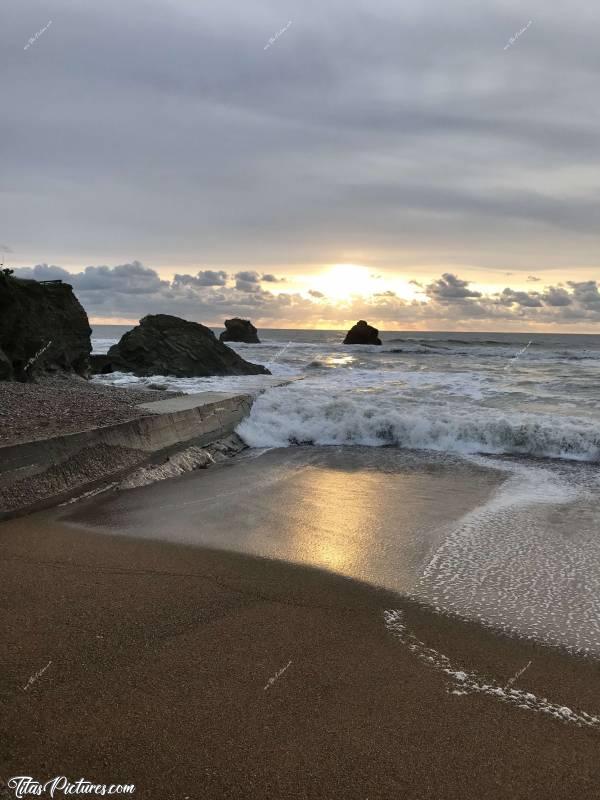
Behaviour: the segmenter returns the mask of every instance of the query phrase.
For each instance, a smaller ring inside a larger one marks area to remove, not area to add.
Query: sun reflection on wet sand
[[[297,489],[304,498],[299,514],[295,515],[295,525],[287,532],[295,544],[296,552],[301,555],[304,562],[353,576],[361,572],[359,565],[369,559],[367,553],[373,546],[374,531],[377,526],[373,524],[374,511],[380,498],[381,489],[379,475],[361,474],[359,486],[345,473],[329,469],[317,468],[303,472]]]
[[[459,460],[431,455],[425,462],[421,456],[391,448],[306,447],[272,451],[199,473],[106,498],[68,510],[68,523],[108,532],[232,550],[312,566],[408,593],[416,586],[423,568],[439,545],[442,527],[482,502],[499,480],[498,473],[472,468]]]

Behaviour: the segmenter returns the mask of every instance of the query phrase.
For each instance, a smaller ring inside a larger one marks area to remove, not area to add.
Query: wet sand
[[[411,590],[431,555],[436,551],[444,528],[484,502],[507,477],[500,471],[482,468],[446,454],[424,456],[394,448],[295,447],[258,452],[251,450],[204,472],[190,473],[175,481],[165,481],[133,491],[97,497],[93,502],[65,508],[58,516],[66,522],[98,531],[229,550],[307,565],[337,572],[352,578],[404,592]]]
[[[269,450],[258,456],[251,450],[219,467],[133,492],[98,499],[67,511],[64,520],[95,530],[231,550],[326,569],[399,592],[512,633],[600,655],[600,474],[594,465],[473,457],[467,460],[449,454],[354,446],[350,447],[299,447]]]
[[[238,494],[217,498],[221,520],[218,524],[211,474],[234,481],[238,466],[228,466],[110,498],[102,498],[0,524],[1,623],[4,634],[0,691],[3,736],[0,745],[0,778],[21,774],[47,779],[61,774],[106,783],[136,783],[135,797],[162,800],[181,798],[413,798],[417,800],[597,797],[600,790],[600,729],[565,723],[549,715],[516,707],[488,694],[453,694],[449,675],[422,660],[384,626],[384,609],[403,609],[406,625],[416,638],[461,667],[504,686],[531,661],[531,666],[511,685],[573,709],[600,714],[600,670],[597,662],[497,634],[471,623],[450,619],[391,593],[321,570],[204,547],[158,541],[158,537],[195,536],[196,545],[220,529],[224,547],[238,540],[240,549],[253,547],[252,529],[266,541],[273,534],[256,499],[267,485],[246,485],[246,514],[240,513]],[[450,478],[432,469],[431,483],[417,467],[396,478],[399,496],[415,498],[394,521],[417,534],[441,511],[425,501]],[[320,520],[324,534],[350,525],[347,542],[357,565],[369,548],[358,549],[359,532],[370,532],[370,518],[352,519],[356,512],[340,483],[348,514]],[[458,515],[498,485],[498,474],[473,474],[469,492],[444,504],[448,515]],[[345,479],[368,502],[368,468]],[[333,570],[343,550],[343,536],[338,550],[331,544],[320,558]],[[113,528],[131,534],[144,519],[151,540],[105,533]],[[416,544],[407,550],[407,575],[425,556]],[[304,553],[319,554],[318,543],[305,524]],[[284,513],[295,520],[293,500],[275,495]],[[315,513],[307,493],[307,516]]]

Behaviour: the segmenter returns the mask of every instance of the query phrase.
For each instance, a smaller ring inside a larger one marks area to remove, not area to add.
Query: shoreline
[[[1,777],[22,774],[48,779],[60,774],[101,783],[136,783],[136,797],[147,798],[362,798],[415,797],[421,800],[594,797],[600,782],[597,754],[600,733],[479,694],[456,695],[449,692],[448,676],[423,662],[385,627],[384,610],[401,609],[413,636],[460,667],[505,685],[529,662],[533,663],[512,685],[575,711],[600,714],[598,662],[486,629],[479,624],[448,617],[393,592],[310,567],[212,549],[93,532],[80,526],[66,525],[44,513],[0,524],[0,578],[6,594],[1,612],[7,647],[0,688],[5,713]],[[25,692],[22,687],[51,661],[51,665]]]
[[[300,447],[244,452],[214,468],[122,493],[108,493],[59,513],[66,524],[97,531],[241,552],[321,568],[419,599],[465,618],[478,619],[494,628],[600,655],[600,632],[597,596],[589,590],[600,578],[596,565],[600,545],[594,533],[595,503],[585,490],[590,475],[587,467],[572,468],[566,476],[563,468],[492,459],[467,459],[445,453],[358,447]],[[573,531],[573,519],[585,521]]]
[[[189,470],[211,462],[212,455],[201,448],[212,447],[218,451],[220,443],[232,437],[235,427],[249,410],[253,401],[252,395],[212,392],[193,395],[177,395],[164,392],[144,392],[126,389],[104,389],[97,394],[104,401],[122,402],[125,407],[124,418],[114,422],[91,425],[87,422],[70,423],[61,433],[55,433],[61,426],[54,421],[55,435],[46,438],[21,441],[12,444],[0,443],[0,520],[55,506],[128,478],[133,479],[142,470],[176,474],[185,471],[172,462],[189,462]],[[93,389],[76,390],[70,385],[65,389],[54,391],[72,398],[96,396]],[[35,397],[47,397],[48,388],[42,385],[35,385]],[[201,459],[186,458],[192,448]],[[81,429],[71,430],[75,423]],[[224,444],[224,450],[233,449]],[[121,400],[129,392],[131,396]]]
[[[207,391],[188,393],[108,386],[74,378],[53,379],[30,384],[0,382],[0,398],[8,402],[8,407],[0,416],[0,520],[54,506],[113,484],[146,468],[161,467],[165,477],[198,467],[199,461],[186,455],[190,450],[211,447],[217,452],[224,441],[223,452],[233,450],[227,444],[239,423],[249,412],[257,396],[268,388],[286,384],[293,380],[267,376],[252,376],[255,380],[246,383],[244,391]],[[25,439],[19,426],[37,413],[53,433],[39,438],[34,428]],[[98,423],[98,417],[107,410],[109,414]],[[15,415],[13,423],[3,419]],[[13,437],[7,434],[12,423]],[[172,470],[174,460],[181,462]]]

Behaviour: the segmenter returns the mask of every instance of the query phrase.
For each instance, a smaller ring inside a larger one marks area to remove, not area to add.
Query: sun
[[[338,302],[350,300],[354,296],[368,296],[376,292],[379,286],[368,267],[352,264],[334,264],[326,271],[314,279],[312,283],[317,290],[323,293],[326,297]]]

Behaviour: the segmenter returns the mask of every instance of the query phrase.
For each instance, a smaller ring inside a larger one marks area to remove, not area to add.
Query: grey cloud
[[[85,293],[92,292],[112,292],[120,294],[149,294],[168,287],[170,283],[160,279],[155,270],[144,267],[138,260],[134,262],[113,267],[103,266],[88,266],[80,273],[70,273],[60,267],[44,264],[39,264],[32,268],[15,269],[15,274],[20,277],[42,280],[60,279],[72,285],[76,291]]]
[[[486,217],[504,221],[510,219],[575,231],[589,231],[600,224],[599,197],[587,194],[557,198],[526,188],[513,187],[500,191],[489,192],[486,188],[468,189],[459,185],[445,186],[429,186],[405,181],[400,185],[382,180],[376,183],[351,184],[354,196],[361,204],[385,205],[401,209],[408,209],[427,214],[441,214],[481,219],[482,223]]]
[[[249,283],[253,282],[258,283],[260,279],[259,274],[255,271],[241,271],[235,274],[235,278]]]
[[[414,263],[478,265],[525,271],[533,264],[590,264],[599,251],[598,194],[588,176],[597,174],[600,121],[587,112],[600,67],[596,38],[600,9],[584,0],[569,4],[569,24],[565,29],[563,8],[531,0],[527,14],[536,22],[507,53],[502,48],[524,21],[517,6],[493,0],[475,15],[470,3],[433,0],[425,4],[359,0],[291,1],[283,20],[276,0],[203,4],[174,0],[165,8],[139,0],[86,4],[75,14],[69,0],[53,1],[54,25],[23,58],[22,44],[47,16],[42,0],[14,5],[0,32],[0,79],[8,114],[2,125],[0,210],[7,235],[22,257],[73,263],[125,262],[133,251],[183,273],[197,252],[234,273],[241,265],[274,271],[291,252],[295,263],[337,263],[348,249],[381,250],[381,262],[369,261],[378,272],[409,254]],[[295,22],[266,59],[263,44],[290,16]],[[44,119],[44,148],[39,148],[38,119]],[[81,203],[82,187],[94,187]]]
[[[235,285],[237,290],[248,293],[260,292],[260,287],[257,283],[249,282],[238,279]]]
[[[560,287],[548,287],[542,295],[543,300],[547,305],[557,307],[571,305],[573,299],[565,289]]]
[[[541,307],[543,304],[538,294],[536,293],[520,291],[516,291],[506,287],[499,296],[499,302],[504,305],[517,305],[530,308]]]
[[[442,277],[427,286],[425,291],[427,295],[438,300],[447,301],[462,300],[481,297],[481,293],[468,288],[469,281],[462,280],[452,273],[444,273]]]
[[[278,278],[274,275],[269,273],[270,274],[263,274],[260,279],[261,281],[266,282],[275,283],[282,282],[286,282],[286,278]]]
[[[236,281],[235,286],[239,291],[251,293],[260,291],[260,275],[255,271],[242,271],[235,274]]]
[[[207,286],[222,286],[226,285],[228,278],[228,273],[222,270],[217,271],[209,270],[199,271],[194,277],[188,274],[174,274],[173,283],[178,285]]]
[[[134,262],[117,266],[113,268],[106,266],[89,266],[81,273],[74,275],[73,286],[83,291],[115,291],[121,293],[151,293],[168,286],[168,282],[160,279],[155,270],[144,267],[138,260]]]
[[[19,268],[14,270],[15,276],[27,279],[32,279],[40,281],[49,280],[62,280],[75,286],[75,275],[58,266],[45,264],[39,264],[29,268]]]
[[[600,294],[597,281],[592,280],[582,282],[568,281],[568,285],[573,289],[574,300],[583,307],[595,311],[600,311]]]
[[[115,267],[88,267],[75,275],[56,265],[41,264],[18,270],[18,276],[41,280],[61,279],[72,284],[87,313],[95,317],[137,319],[149,313],[169,313],[210,324],[222,324],[223,319],[233,316],[249,317],[257,322],[275,327],[310,326],[312,322],[327,320],[335,328],[341,309],[318,290],[309,290],[309,299],[296,293],[273,293],[262,289],[252,273],[235,281],[235,285],[204,285],[194,276],[185,273],[170,281],[161,280],[156,271],[137,262]],[[581,323],[600,322],[600,294],[597,281],[569,282],[567,286],[547,286],[543,293],[518,291],[508,287],[494,296],[471,291],[466,281],[454,274],[446,273],[426,287],[429,300],[405,300],[389,290],[365,299],[356,299],[342,311],[349,319],[376,319],[395,327],[410,324],[434,325],[456,327],[485,324],[500,329],[503,325],[523,327],[530,323],[553,323],[557,325],[577,325]],[[255,287],[251,292],[238,287],[239,280]]]
[[[539,282],[541,279],[538,277],[531,275],[530,275],[527,277],[527,281],[530,282]]]

